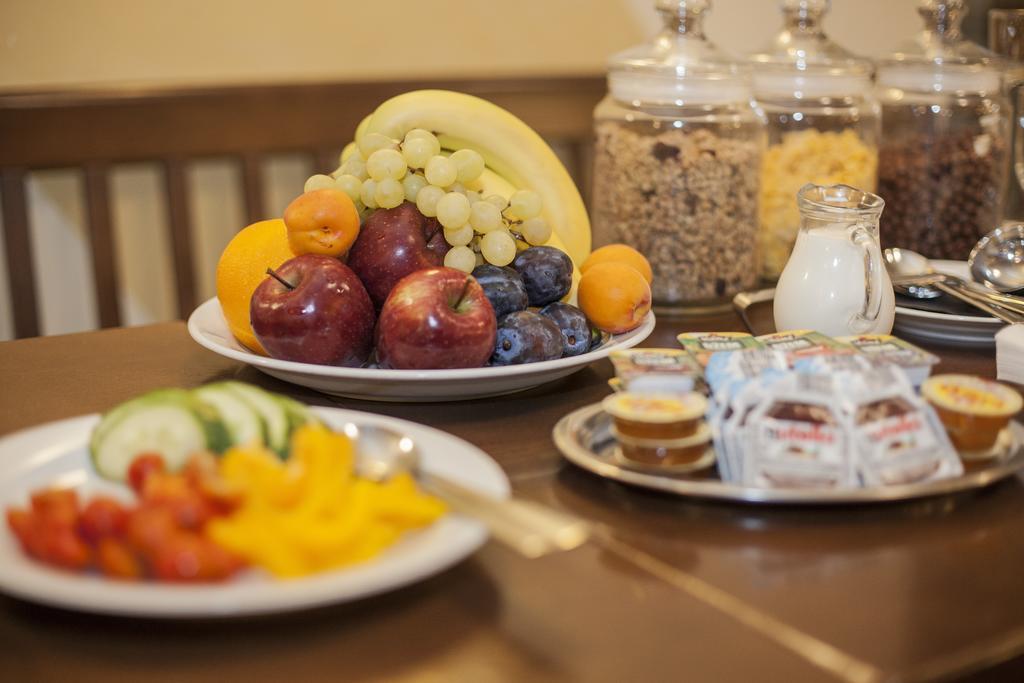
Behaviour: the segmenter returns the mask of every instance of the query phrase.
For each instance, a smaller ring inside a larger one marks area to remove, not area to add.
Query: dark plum
[[[562,354],[562,336],[556,324],[550,319],[532,311],[516,311],[505,316],[498,325],[495,349],[491,359],[492,365],[509,365],[536,362],[560,358]]]
[[[529,306],[543,306],[558,300],[569,292],[572,284],[573,263],[567,254],[556,248],[545,246],[534,246],[526,249],[518,254],[511,265],[522,278],[529,300]]]
[[[539,310],[539,314],[552,320],[559,328],[562,339],[563,351],[563,356],[577,356],[590,350],[592,339],[591,325],[583,312],[575,306],[565,303],[556,301]]]
[[[483,264],[475,268],[471,273],[483,289],[485,295],[493,307],[498,320],[509,313],[526,309],[529,304],[528,296],[522,279],[514,269],[507,267],[500,267],[488,264]]]

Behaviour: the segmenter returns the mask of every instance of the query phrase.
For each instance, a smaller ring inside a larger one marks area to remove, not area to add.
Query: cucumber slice
[[[266,430],[266,446],[282,457],[286,457],[289,449],[290,433],[291,427],[288,414],[283,406],[274,395],[255,386],[239,382],[224,382],[223,386],[244,401],[263,418]]]
[[[179,469],[193,453],[203,450],[221,451],[231,444],[227,432],[212,408],[198,400],[188,391],[177,389],[165,389],[148,393],[124,403],[107,413],[93,432],[90,445],[91,456],[95,469],[101,476],[116,481],[125,481],[130,464],[138,454],[146,451],[157,452],[162,455],[169,470]]]
[[[287,415],[290,427],[290,432],[294,432],[298,428],[306,424],[311,423],[319,424],[320,421],[307,406],[287,396],[276,394],[271,394],[283,407]]]
[[[232,445],[246,445],[254,442],[264,446],[267,442],[267,428],[261,414],[236,392],[230,389],[231,382],[219,382],[206,385],[192,391],[195,396],[215,409],[228,432]]]

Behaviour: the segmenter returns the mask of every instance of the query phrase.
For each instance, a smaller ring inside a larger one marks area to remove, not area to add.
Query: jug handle
[[[863,309],[851,317],[850,326],[855,333],[864,333],[870,331],[877,321],[881,311],[883,282],[882,277],[882,255],[877,239],[865,226],[857,226],[851,232],[850,236],[851,242],[864,250],[864,272],[865,294]]]

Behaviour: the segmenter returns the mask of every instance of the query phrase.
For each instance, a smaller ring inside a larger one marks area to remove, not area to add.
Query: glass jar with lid
[[[881,221],[882,246],[912,249],[932,258],[966,259],[976,240],[997,226],[1006,175],[1008,147],[1008,106],[1002,94],[1002,67],[995,55],[963,38],[959,27],[966,11],[963,0],[920,0],[918,10],[926,27],[913,41],[877,64],[877,91],[882,111],[882,134],[880,143],[878,193],[886,200],[887,210]]]
[[[827,37],[821,24],[830,6],[829,0],[782,0],[781,7],[785,24],[767,48],[751,55],[754,97],[767,125],[767,148],[761,165],[760,214],[762,274],[768,280],[777,280],[786,264],[797,236],[800,220],[796,198],[798,192],[807,182],[819,185],[848,185],[868,193],[876,190],[880,115],[872,90],[872,63],[843,49]]]
[[[687,312],[727,306],[736,293],[754,287],[758,281],[757,210],[760,160],[764,144],[764,125],[752,104],[748,69],[727,57],[705,38],[702,23],[710,0],[656,0],[665,27],[652,44],[639,46],[613,56],[609,64],[609,93],[595,110],[595,148],[592,221],[596,245],[618,242],[629,244],[646,255],[654,272],[652,291],[655,308],[661,312]]]

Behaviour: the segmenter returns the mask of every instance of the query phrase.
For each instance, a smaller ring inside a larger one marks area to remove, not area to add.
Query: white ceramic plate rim
[[[357,380],[406,381],[434,381],[488,379],[511,376],[524,376],[580,366],[605,358],[614,350],[630,348],[646,339],[654,329],[656,321],[653,312],[648,313],[639,327],[626,333],[615,335],[601,347],[582,355],[519,365],[441,370],[407,370],[339,367],[273,359],[245,350],[239,350],[227,345],[202,325],[201,319],[211,314],[210,308],[223,320],[223,315],[215,296],[202,304],[189,316],[188,329],[193,339],[202,346],[220,355],[261,368],[320,377]]]
[[[289,611],[350,601],[402,587],[443,571],[473,553],[487,538],[486,528],[477,521],[450,513],[428,528],[411,534],[369,562],[298,579],[278,581],[254,572],[222,584],[188,586],[149,582],[123,583],[88,574],[80,574],[52,569],[25,557],[6,524],[0,534],[0,591],[32,602],[96,613],[165,618],[230,617]],[[78,459],[84,456],[88,435],[100,416],[88,415],[41,425],[0,438],[0,505],[26,504],[29,492],[26,478],[39,469],[67,459],[66,467],[81,468]],[[488,455],[471,444],[439,430],[398,419],[354,411],[329,408],[314,408],[326,422],[337,427],[348,421],[386,425],[409,434],[421,444],[424,468],[444,474],[469,486],[502,498],[509,495],[509,481],[500,467]],[[90,483],[108,491],[112,485],[101,480],[86,464]]]
[[[897,306],[896,312],[906,317],[929,319],[938,321],[988,325],[999,327],[1005,325],[1005,323],[991,316],[968,316],[915,309]],[[953,260],[931,260],[932,265],[940,272],[958,276],[963,278],[972,284],[966,262]],[[979,289],[982,285],[976,285]]]

